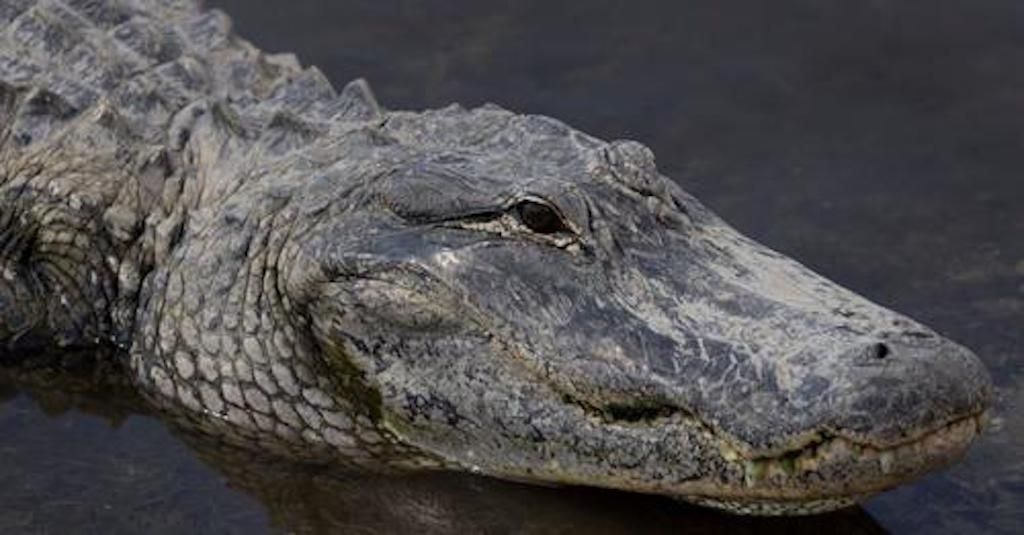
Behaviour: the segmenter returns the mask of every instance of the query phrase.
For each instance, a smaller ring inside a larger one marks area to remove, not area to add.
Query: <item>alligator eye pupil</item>
[[[517,205],[516,210],[519,218],[522,223],[534,232],[542,234],[550,234],[565,231],[567,230],[560,216],[551,208],[543,204],[531,201],[523,201]]]

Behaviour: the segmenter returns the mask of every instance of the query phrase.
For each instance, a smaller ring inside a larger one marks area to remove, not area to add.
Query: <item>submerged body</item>
[[[974,354],[907,318],[879,307],[740,235],[657,171],[651,152],[635,142],[603,142],[546,117],[518,115],[493,106],[413,112],[383,111],[364,82],[352,82],[339,93],[314,69],[301,69],[294,57],[265,55],[231,34],[223,14],[198,11],[191,1],[39,1],[0,3],[0,336],[9,346],[117,344],[137,385],[151,400],[214,437],[294,458],[375,466],[455,468],[532,481],[594,485],[669,495],[745,513],[798,513],[832,509],[958,459],[977,433],[990,393],[989,379]]]

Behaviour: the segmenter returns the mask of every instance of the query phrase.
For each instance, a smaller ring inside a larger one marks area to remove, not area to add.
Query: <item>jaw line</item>
[[[764,452],[741,453],[734,439],[681,408],[672,413],[639,422],[614,421],[593,413],[593,407],[584,406],[584,412],[589,418],[603,420],[603,424],[620,426],[673,425],[690,427],[718,446],[722,465],[733,474],[742,474],[742,485],[725,485],[708,479],[685,481],[678,490],[665,485],[644,489],[642,485],[582,480],[567,475],[547,484],[593,485],[637,492],[666,495],[684,501],[746,514],[771,515],[795,515],[819,513],[847,507],[873,494],[907,483],[924,473],[949,464],[964,453],[969,445],[981,434],[987,422],[989,412],[981,410],[920,432],[900,441],[879,446],[863,439],[852,438],[841,432],[803,433],[787,447]],[[817,490],[800,484],[798,477],[844,464],[865,470],[871,477]],[[505,474],[498,477],[537,482],[534,474]]]
[[[969,444],[982,433],[988,418],[987,411],[978,411],[900,442],[878,447],[839,435],[832,435],[773,456],[742,456],[727,446],[723,447],[723,456],[734,469],[743,470],[745,488],[714,486],[692,494],[682,494],[675,496],[683,500],[737,512],[756,514],[808,514],[828,511],[851,505],[864,497],[908,482],[917,475],[949,463],[965,452]],[[820,467],[836,466],[844,463],[875,471],[873,479],[846,484],[841,492],[802,493],[799,487],[786,487],[786,483],[794,481],[799,475],[815,471]]]
[[[944,423],[920,429],[900,440],[883,443],[871,440],[865,437],[842,430],[826,429],[801,433],[793,437],[788,445],[762,450],[753,450],[740,446],[736,446],[736,442],[730,439],[721,439],[726,459],[732,461],[771,461],[795,457],[808,453],[815,453],[832,449],[837,445],[846,444],[856,451],[864,451],[880,453],[890,452],[909,446],[930,443],[947,436],[962,424],[971,421],[975,423],[975,434],[979,435],[987,424],[988,414],[984,409],[967,414],[951,418]]]

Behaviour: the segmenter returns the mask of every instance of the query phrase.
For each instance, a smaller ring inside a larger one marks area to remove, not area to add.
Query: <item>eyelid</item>
[[[513,233],[571,252],[577,252],[586,246],[576,230],[571,225],[557,207],[542,198],[533,196],[519,196],[504,204],[504,208],[498,208],[492,211],[486,210],[436,221],[435,223],[444,226],[494,233],[503,236],[508,236]],[[534,202],[551,208],[556,214],[567,231],[551,234],[539,234],[525,227],[515,214],[515,208],[522,202]],[[491,225],[498,225],[493,228],[486,228]]]
[[[520,204],[524,202],[532,202],[543,205],[553,211],[558,217],[566,228],[574,234],[579,234],[577,225],[573,222],[557,204],[539,195],[527,193],[515,196],[505,203],[504,212],[511,213]]]
[[[544,205],[552,209],[561,216],[561,212],[555,204],[540,196],[532,194],[523,194],[519,195],[515,195],[505,202],[504,207],[506,211],[513,209],[519,204],[523,202],[532,202]]]

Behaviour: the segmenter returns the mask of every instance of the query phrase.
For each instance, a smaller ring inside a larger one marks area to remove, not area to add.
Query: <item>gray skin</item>
[[[266,55],[232,34],[224,14],[200,10],[190,1],[4,0],[0,9],[0,337],[8,347],[118,345],[139,391],[186,425],[224,441],[297,459],[374,468],[449,468],[535,482],[592,485],[667,495],[748,514],[810,513],[841,507],[955,461],[979,433],[992,391],[987,373],[972,352],[895,312],[880,307],[739,234],[658,171],[650,150],[633,141],[603,142],[547,117],[515,114],[495,106],[404,112],[382,110],[365,82],[354,81],[337,93],[317,69],[302,69],[291,55]]]

